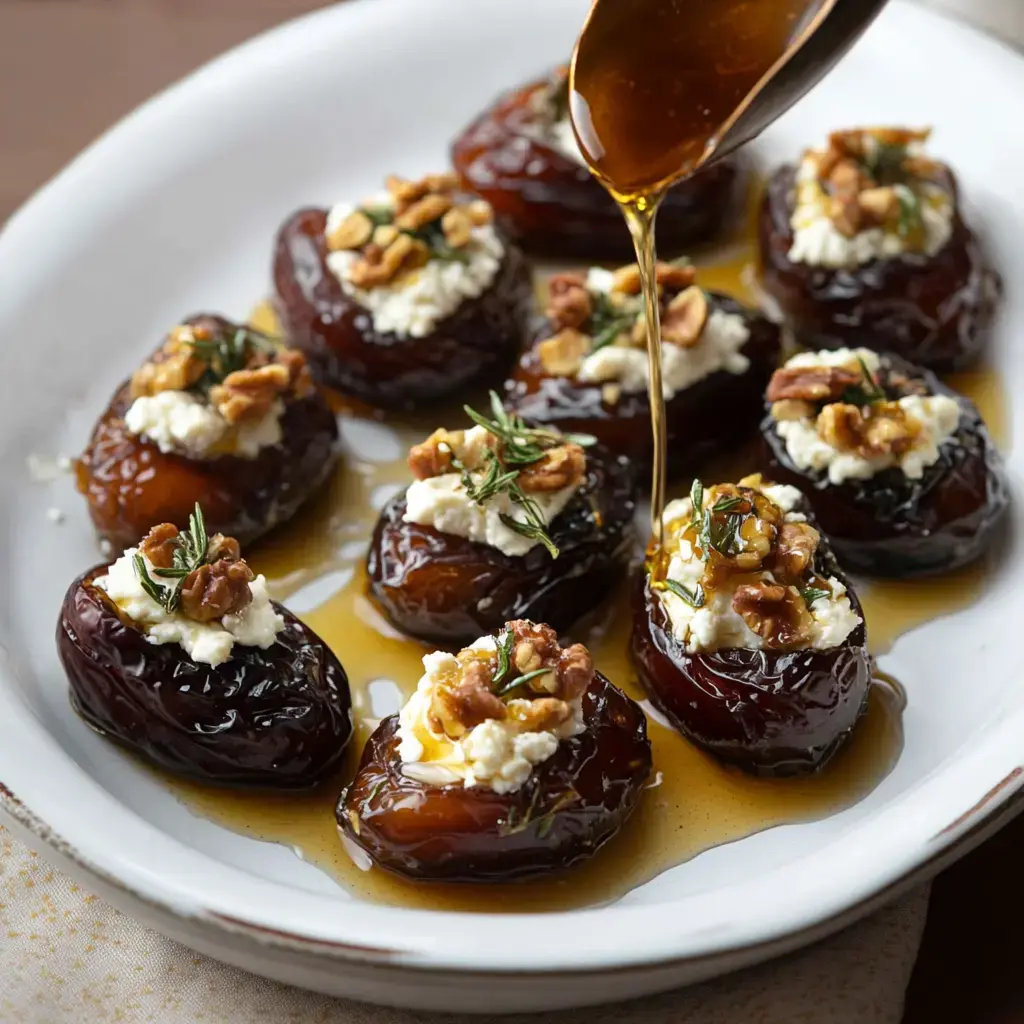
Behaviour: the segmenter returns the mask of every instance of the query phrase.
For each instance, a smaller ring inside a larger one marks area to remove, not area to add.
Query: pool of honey
[[[360,899],[405,906],[482,911],[548,911],[609,903],[650,878],[709,849],[778,825],[818,820],[854,804],[870,792],[893,767],[901,751],[903,690],[881,672],[871,691],[868,712],[841,753],[818,775],[790,780],[755,779],[718,764],[661,723],[647,705],[656,774],[629,826],[590,862],[563,877],[517,885],[512,907],[500,888],[409,884],[376,869],[364,870],[341,844],[334,821],[334,806],[379,715],[394,709],[416,686],[425,648],[391,628],[366,597],[362,562],[377,511],[393,490],[409,481],[403,452],[437,425],[421,417],[395,429],[370,413],[338,405],[348,426],[387,432],[386,457],[376,462],[366,457],[375,445],[352,451],[328,489],[290,524],[254,549],[249,560],[270,582],[275,598],[284,601],[301,593],[304,620],[338,653],[349,675],[358,727],[347,764],[337,777],[309,796],[238,794],[168,779],[167,784],[191,810],[245,836],[289,846]],[[865,608],[872,651],[884,654],[901,633],[972,603],[985,583],[983,566],[928,581],[869,582],[857,587]],[[626,655],[630,612],[624,594],[618,594],[583,635],[603,673],[637,700],[644,700]],[[753,303],[758,299],[751,232],[742,229],[727,247],[697,257],[701,283]],[[951,377],[950,383],[977,401],[998,442],[1009,437],[1006,408],[997,376],[983,370]],[[707,476],[724,479],[753,470],[752,454],[739,453]],[[273,333],[276,326],[268,307],[260,306],[252,317],[254,325]],[[448,422],[453,414],[433,414],[432,420]],[[685,493],[686,487],[675,487],[669,496]]]

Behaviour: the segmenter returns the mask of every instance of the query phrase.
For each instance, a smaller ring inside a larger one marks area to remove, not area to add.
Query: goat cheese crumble
[[[219,411],[201,396],[182,391],[166,390],[153,395],[136,398],[125,414],[125,425],[130,432],[150,440],[164,453],[179,453],[195,458],[217,455],[233,455],[249,459],[254,458],[265,448],[279,444],[283,436],[280,421],[284,411],[284,404],[278,400],[264,416],[253,422],[244,421],[234,426],[228,424]]]
[[[169,612],[145,592],[135,568],[134,557],[140,552],[134,547],[126,550],[109,568],[106,574],[95,578],[93,584],[107,595],[120,611],[140,627],[150,644],[178,643],[195,662],[216,666],[230,659],[234,643],[266,649],[273,645],[279,632],[284,628],[284,619],[273,609],[264,575],[256,576],[249,585],[253,600],[238,614],[224,615],[220,621],[200,622],[189,618],[177,611]],[[143,555],[143,560],[151,576],[154,571],[152,563]]]
[[[849,238],[840,231],[830,218],[830,198],[819,180],[818,154],[812,151],[805,155],[798,168],[796,179],[796,201],[791,217],[793,241],[787,257],[792,262],[835,269],[855,267],[877,259],[894,257],[908,251],[907,239],[900,232],[872,226]],[[954,211],[953,199],[946,190],[934,184],[922,183],[915,189],[920,212],[923,231],[923,252],[930,257],[939,252],[948,242],[952,234]],[[893,186],[904,201],[915,199],[907,185]]]
[[[917,431],[911,446],[904,451],[890,452],[867,458],[857,453],[838,450],[821,437],[812,418],[779,421],[775,425],[779,437],[784,441],[788,455],[798,469],[827,473],[829,484],[838,485],[848,480],[868,479],[885,470],[896,467],[910,480],[921,479],[926,469],[938,461],[942,444],[956,443],[955,435],[959,427],[961,408],[957,400],[945,395],[909,395],[898,399],[896,403]],[[785,367],[846,366],[860,358],[870,372],[875,373],[881,364],[878,355],[865,349],[840,349],[815,353],[803,353],[786,362]]]
[[[523,732],[518,728],[514,713],[518,705],[528,705],[530,701],[514,699],[508,702],[509,717],[503,721],[488,719],[471,729],[457,741],[433,730],[429,710],[435,690],[457,676],[461,666],[454,654],[439,651],[423,656],[424,673],[415,692],[401,710],[399,717],[399,755],[404,776],[429,785],[461,784],[467,787],[486,787],[499,794],[515,792],[528,780],[535,767],[550,758],[557,750],[560,742],[584,731],[582,698],[572,702],[573,717],[553,731]],[[469,645],[472,649],[488,652],[495,651],[495,638],[487,636]]]
[[[500,491],[481,505],[471,499],[466,492],[460,473],[452,472],[412,482],[406,492],[406,509],[402,521],[432,527],[442,533],[461,537],[493,547],[511,557],[523,557],[541,542],[535,538],[525,536],[508,526],[501,516],[525,523],[524,511],[506,491]],[[546,527],[564,510],[578,489],[578,485],[571,485],[554,491],[529,495]],[[489,433],[479,426],[466,431],[466,447],[485,446]],[[482,477],[482,473],[469,474],[477,483]]]
[[[750,361],[741,351],[751,335],[743,317],[716,309],[711,312],[697,344],[690,348],[665,343],[661,345],[663,394],[666,401],[714,372],[722,370],[734,374],[742,374],[749,369]],[[594,383],[616,382],[626,393],[646,392],[649,384],[649,363],[647,349],[609,344],[584,357],[576,378],[581,382]],[[615,280],[611,273],[598,267],[588,271],[587,290],[608,294]],[[639,316],[641,304],[637,302],[637,312]]]
[[[732,605],[735,589],[745,581],[741,575],[727,578],[723,585],[712,590],[700,608],[696,608],[669,590],[661,592],[659,596],[668,616],[673,634],[691,654],[728,648],[761,649],[764,645],[763,639],[751,630]],[[829,594],[814,600],[808,607],[812,620],[809,648],[827,650],[840,645],[863,622],[852,606],[845,585],[834,576],[828,579]],[[689,541],[683,539],[670,561],[666,577],[693,592],[703,577],[706,565]],[[766,485],[760,490],[783,510],[785,523],[805,522],[807,517],[794,510],[803,496],[797,488],[786,485]],[[670,535],[691,519],[692,499],[684,498],[669,502],[664,511],[665,528]],[[710,507],[715,499],[709,491],[704,492],[704,508]],[[769,572],[764,572],[764,582],[773,583],[776,578]]]
[[[359,288],[349,278],[350,268],[361,258],[358,252],[343,250],[329,252],[326,257],[327,265],[346,293],[370,313],[374,328],[381,333],[393,333],[400,337],[422,338],[432,333],[467,300],[477,298],[489,288],[498,275],[506,249],[492,224],[473,226],[470,241],[460,249],[460,259],[431,258],[423,267],[399,273],[390,283],[371,288]],[[358,207],[343,202],[332,207],[328,214],[325,234],[329,237]],[[391,196],[385,195],[373,199],[373,206],[394,205]]]

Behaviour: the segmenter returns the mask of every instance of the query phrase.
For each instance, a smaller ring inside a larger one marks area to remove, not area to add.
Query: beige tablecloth
[[[255,977],[200,956],[132,921],[56,872],[0,828],[0,1023],[5,1024],[150,1024],[439,1024],[457,1017],[373,1008],[315,995]],[[901,1018],[904,993],[917,951],[928,901],[925,886],[888,909],[811,949],[758,968],[680,992],[626,1004],[566,1013],[505,1018],[501,1021],[527,1020],[533,1024],[760,1024],[897,1024]]]

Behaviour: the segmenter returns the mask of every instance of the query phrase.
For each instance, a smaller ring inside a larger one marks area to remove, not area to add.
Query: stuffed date
[[[642,710],[594,669],[589,652],[580,643],[561,649],[554,629],[522,620],[507,623],[496,635],[483,636],[457,655],[437,651],[424,657],[425,674],[402,712],[385,720],[370,738],[354,781],[341,796],[336,814],[343,834],[384,869],[412,879],[457,882],[509,882],[568,868],[595,854],[624,825],[638,803],[653,763]]]
[[[498,222],[510,237],[530,253],[551,257],[606,260],[628,259],[633,248],[619,209],[585,165],[574,138],[568,117],[568,85],[564,69],[549,79],[531,83],[501,97],[458,136],[451,147],[452,160],[464,188],[483,197],[492,205]],[[670,190],[661,204],[658,221],[659,249],[678,253],[715,236],[736,211],[737,163],[729,159],[720,161]]]
[[[563,273],[551,278],[546,323],[533,347],[524,354],[506,388],[506,405],[528,422],[589,433],[611,452],[628,456],[637,472],[644,472],[652,457],[648,357],[638,269],[633,265],[614,272],[593,268],[587,273]],[[779,329],[766,318],[724,294],[700,289],[693,267],[659,263],[657,272],[661,295],[662,372],[670,474],[675,476],[696,469],[704,458],[728,450],[754,433],[759,415],[759,396],[779,358]]]
[[[974,404],[941,383],[933,374],[894,355],[879,355],[866,349],[800,353],[774,374],[767,392],[769,411],[762,424],[765,472],[775,480],[802,488],[840,561],[847,570],[877,576],[902,577],[953,570],[978,558],[991,543],[1009,505],[1009,488],[1002,462]]]
[[[502,379],[523,341],[531,298],[529,271],[520,253],[493,224],[493,212],[486,202],[460,194],[454,174],[430,175],[419,181],[388,178],[388,191],[357,206],[341,203],[329,209],[302,209],[286,222],[278,234],[274,262],[275,306],[290,342],[305,353],[318,380],[338,391],[377,406],[408,409],[462,392],[474,385]]]
[[[841,747],[865,709],[872,672],[861,608],[820,534],[808,519],[806,504],[796,487],[768,484],[757,476],[707,489],[695,482],[690,498],[671,502],[665,509],[665,547],[637,577],[630,651],[640,680],[653,702],[684,735],[714,756],[755,775],[784,776],[817,770]]]
[[[962,216],[956,179],[949,167],[922,155],[928,132],[899,129],[867,129],[832,133],[827,149],[806,151],[799,166],[784,166],[771,177],[760,217],[759,235],[764,287],[781,308],[799,343],[808,348],[839,348],[863,343],[879,351],[890,351],[939,372],[962,367],[976,360],[987,339],[1001,291],[999,276],[987,266],[976,237]]]
[[[325,400],[315,389],[304,357],[297,351],[277,348],[267,337],[216,316],[197,316],[172,329],[162,346],[117,391],[98,422],[76,468],[78,487],[86,498],[98,537],[117,551],[131,545],[153,525],[167,521],[183,529],[196,502],[203,504],[211,530],[236,536],[244,545],[292,516],[329,476],[338,458],[336,420]]]
[[[529,617],[563,630],[605,600],[625,571],[632,545],[633,476],[625,459],[607,454],[592,445],[593,438],[528,427],[503,409],[496,395],[492,394],[492,420],[469,409],[477,425],[468,430],[438,430],[409,453],[414,482],[384,506],[372,539],[367,564],[370,593],[392,622],[407,634],[443,645],[465,643],[515,617]]]
[[[319,638],[283,607],[269,600],[265,578],[252,574],[234,538],[207,534],[198,507],[185,534],[169,523],[156,525],[138,545],[129,549],[111,565],[97,567],[75,580],[65,596],[57,631],[57,649],[68,678],[73,707],[91,727],[155,765],[182,776],[218,785],[272,789],[312,788],[337,766],[352,732],[348,683],[343,667]]]

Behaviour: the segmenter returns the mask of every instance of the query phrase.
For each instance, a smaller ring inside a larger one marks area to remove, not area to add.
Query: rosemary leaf
[[[692,483],[690,492],[691,506],[691,518],[693,525],[697,525],[703,513],[704,487],[702,483],[699,479],[695,478]]]
[[[530,671],[510,681],[497,691],[497,695],[502,697],[518,688],[533,679],[548,673],[553,669],[545,667]]]
[[[807,587],[800,590],[801,595],[809,609],[814,602],[822,598],[828,598],[831,594],[831,590],[813,587]]]
[[[550,537],[543,526],[539,526],[533,523],[520,521],[502,513],[500,519],[504,525],[524,537],[538,541],[547,549],[553,559],[558,558],[559,550]]]
[[[704,605],[705,601],[705,594],[703,589],[698,582],[692,591],[684,585],[676,581],[669,579],[664,579],[663,584],[664,588],[668,590],[693,608],[698,609]]]
[[[142,554],[136,553],[133,559],[135,569],[141,585],[146,594],[153,600],[162,607],[166,607],[168,589],[154,581],[149,574]]]
[[[729,496],[719,499],[712,508],[712,511],[716,513],[730,512],[747,499],[740,496]]]
[[[510,630],[504,630],[497,639],[497,648],[498,666],[492,677],[491,685],[492,691],[504,681],[510,670],[514,643],[514,636]]]

